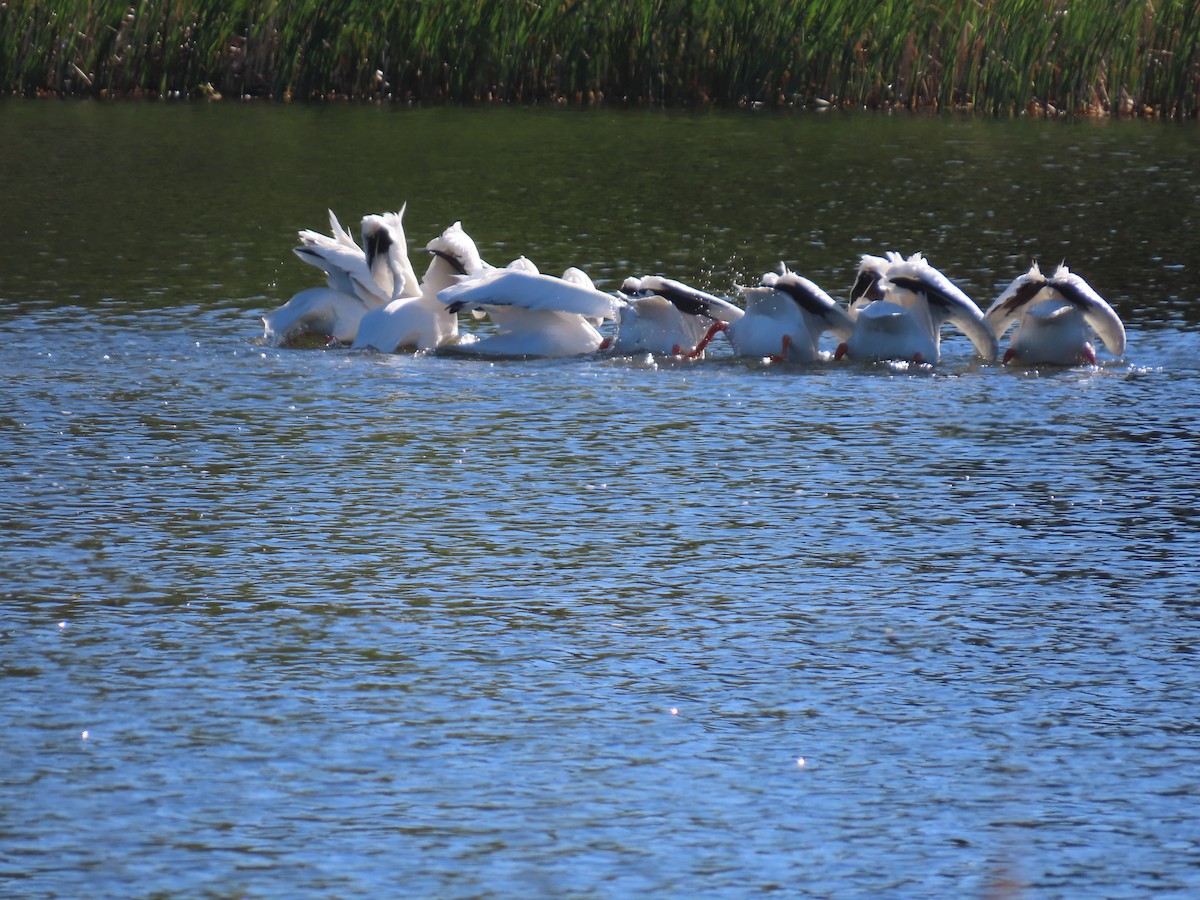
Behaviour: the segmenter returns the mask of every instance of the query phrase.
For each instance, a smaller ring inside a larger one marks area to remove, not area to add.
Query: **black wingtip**
[[[1021,286],[1001,307],[1002,312],[1008,313],[1021,307],[1046,286],[1047,282],[1044,278],[1040,280],[1034,280]]]
[[[823,316],[827,314],[826,305],[821,298],[815,295],[803,285],[792,281],[781,280],[774,285],[774,289],[787,295],[802,309],[814,315]]]

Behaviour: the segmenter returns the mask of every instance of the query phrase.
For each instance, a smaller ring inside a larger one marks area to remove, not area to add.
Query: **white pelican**
[[[437,297],[438,292],[456,283],[461,275],[479,276],[493,268],[481,260],[476,244],[463,230],[460,222],[455,222],[425,247],[433,257],[421,283],[419,296],[404,296],[394,299],[385,306],[371,310],[363,316],[351,349],[372,348],[387,353],[402,349],[429,350],[454,342],[459,336],[458,319]]]
[[[433,257],[422,281],[423,292],[436,294],[460,281],[462,276],[476,277],[495,271],[496,267],[489,264],[482,259],[475,243],[463,230],[460,222],[455,222],[438,237],[429,242],[425,249]]]
[[[341,343],[353,343],[362,318],[368,311],[381,307],[398,297],[419,295],[419,286],[409,258],[402,224],[403,208],[399,212],[364,216],[361,226],[364,250],[358,246],[330,210],[331,237],[307,230],[299,233],[302,244],[293,251],[303,260],[326,272],[327,286],[300,291],[285,304],[263,317],[266,339],[278,342],[310,332],[326,335]]]
[[[1027,273],[1016,278],[987,311],[987,318],[998,338],[1002,338],[1013,323],[1018,323],[1010,345],[1003,358],[1006,363],[1014,359],[1019,363],[1070,365],[1085,362],[1095,365],[1096,361],[1095,349],[1087,340],[1089,327],[1094,330],[1110,353],[1118,357],[1124,352],[1126,341],[1125,329],[1118,313],[1080,277],[1061,264],[1050,278],[1043,276],[1036,261]]]
[[[863,256],[851,294],[849,312],[855,323],[853,334],[838,348],[837,357],[847,355],[854,359],[900,360],[934,363],[940,360],[940,332],[944,322],[955,326],[970,339],[979,355],[990,362],[998,353],[998,342],[982,311],[972,300],[918,253],[905,260],[897,253],[889,252],[886,258]]]
[[[576,268],[568,269],[561,278],[540,274],[529,260],[521,258],[509,266],[474,278],[467,278],[439,292],[438,297],[453,312],[479,310],[487,313],[498,330],[464,348],[467,353],[490,356],[553,357],[587,354],[600,349],[603,339],[591,320],[613,319],[617,318],[617,299],[597,290],[586,274]]]
[[[781,264],[781,273],[766,273],[758,287],[744,287],[740,289],[746,301],[746,315],[726,328],[726,334],[734,349],[736,355],[806,363],[819,359],[819,340],[822,333],[831,331],[844,340],[850,337],[854,329],[854,321],[846,311],[815,283],[789,271]]]
[[[645,276],[640,278],[631,277],[626,279],[619,294],[619,320],[610,348],[621,355],[642,352],[699,358],[714,335],[728,323],[735,322],[743,316],[744,311],[732,303],[677,281],[659,276]]]

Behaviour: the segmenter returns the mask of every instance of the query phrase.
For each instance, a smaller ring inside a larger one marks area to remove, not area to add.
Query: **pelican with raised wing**
[[[1093,330],[1108,352],[1118,357],[1124,353],[1126,342],[1125,328],[1117,313],[1086,281],[1061,264],[1050,278],[1044,277],[1036,261],[1027,272],[1015,279],[988,309],[986,316],[998,338],[1002,338],[1013,324],[1017,326],[1002,360],[1031,365],[1042,364],[1071,365],[1097,362],[1096,351],[1088,338]]]
[[[782,263],[780,273],[765,273],[758,287],[744,287],[740,289],[746,303],[746,315],[726,328],[726,334],[737,356],[768,359],[773,361],[809,363],[820,359],[819,341],[822,334],[828,331],[845,340],[854,332],[854,321],[846,311],[824,291],[812,281],[789,271]]]
[[[420,295],[419,284],[409,258],[402,222],[404,208],[398,212],[365,216],[361,223],[363,247],[359,247],[330,210],[332,237],[306,230],[299,233],[301,245],[294,250],[298,258],[325,271],[327,286],[301,290],[286,303],[263,317],[266,340],[283,342],[306,333],[315,333],[327,336],[340,343],[353,343],[362,319],[370,311],[384,306],[398,297]]]
[[[863,360],[907,360],[933,364],[940,360],[941,325],[949,323],[969,337],[979,356],[991,362],[998,353],[997,339],[979,306],[918,253],[906,259],[891,251],[886,258],[867,255],[862,258],[850,296],[849,313],[855,323],[854,331],[845,343],[839,347],[836,355]]]
[[[619,293],[619,318],[611,349],[618,354],[647,353],[700,358],[714,335],[730,323],[738,321],[745,313],[741,308],[725,300],[673,279],[654,275],[626,278]]]
[[[454,343],[459,337],[458,316],[436,297],[440,291],[456,283],[463,276],[480,276],[494,268],[482,260],[475,242],[465,233],[460,222],[455,222],[424,248],[433,256],[421,282],[419,295],[399,297],[363,316],[352,349],[373,349],[388,353],[404,350],[428,350]]]
[[[600,349],[603,339],[594,322],[617,317],[617,299],[612,295],[599,291],[588,276],[577,268],[568,269],[561,278],[540,274],[534,265],[522,257],[507,267],[473,278],[467,278],[441,291],[437,297],[454,313],[477,310],[487,313],[497,330],[460,349],[473,355],[524,357],[556,357],[588,354]]]

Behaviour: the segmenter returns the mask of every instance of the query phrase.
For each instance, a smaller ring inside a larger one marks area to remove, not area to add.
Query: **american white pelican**
[[[550,357],[578,355],[595,352],[602,344],[602,336],[590,320],[615,319],[617,315],[617,298],[596,289],[588,276],[578,269],[568,269],[561,278],[541,274],[523,257],[509,266],[474,278],[467,278],[439,293],[439,298],[454,313],[465,310],[479,310],[487,313],[498,330],[463,348],[466,353],[490,356]]]
[[[854,321],[838,303],[812,281],[787,270],[786,265],[781,265],[781,273],[766,273],[758,287],[742,287],[741,292],[746,302],[746,315],[728,327],[726,334],[738,356],[806,363],[819,359],[819,338],[824,332],[831,331],[844,340],[854,332]]]
[[[1125,351],[1126,337],[1124,325],[1115,310],[1082,279],[1061,264],[1050,278],[1044,277],[1035,261],[1027,273],[1016,278],[987,311],[987,318],[998,338],[1002,338],[1013,323],[1018,323],[1010,345],[1003,358],[1005,363],[1015,359],[1018,363],[1071,365],[1085,362],[1096,364],[1095,348],[1087,340],[1089,327],[1094,330],[1108,351],[1116,357]]]
[[[619,294],[619,320],[610,348],[617,354],[644,352],[699,358],[712,337],[728,323],[735,322],[744,315],[744,311],[732,303],[672,279],[656,276],[626,278]]]
[[[886,258],[863,256],[850,297],[849,314],[854,320],[854,331],[837,352],[838,357],[846,355],[853,359],[900,360],[934,363],[940,360],[940,334],[943,323],[952,324],[969,338],[980,356],[989,361],[996,358],[998,342],[982,311],[972,300],[918,253],[906,259],[891,251]]]
[[[326,335],[341,343],[351,343],[355,339],[361,319],[369,311],[383,306],[401,296],[419,296],[419,285],[410,261],[402,224],[403,208],[398,212],[364,217],[361,224],[364,250],[358,246],[330,210],[331,238],[308,230],[300,232],[301,245],[293,251],[303,260],[326,272],[327,286],[300,291],[285,304],[263,317],[266,338],[277,343],[308,332]]]
[[[460,222],[455,222],[438,237],[430,241],[425,249],[433,258],[422,280],[422,292],[435,294],[459,282],[462,276],[476,277],[495,271],[496,267],[489,264],[482,259],[476,244],[463,230]]]
[[[483,262],[474,241],[463,231],[460,222],[455,222],[425,247],[433,257],[421,282],[419,296],[402,296],[379,308],[371,310],[363,316],[351,349],[371,348],[387,353],[405,349],[428,350],[454,342],[459,336],[458,319],[437,297],[438,292],[454,284],[464,275],[479,276],[493,268]]]

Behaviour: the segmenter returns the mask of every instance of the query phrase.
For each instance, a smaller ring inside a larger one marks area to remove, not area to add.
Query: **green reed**
[[[1200,114],[1200,6],[1193,0],[737,0],[397,0],[343,0],[339,2],[263,0],[0,0],[0,91],[8,93],[113,96],[239,96],[307,100],[322,98],[411,102],[615,103],[678,106],[750,104],[783,107],[816,105],[916,109],[968,109],[994,114],[1067,112],[1195,117]]]

